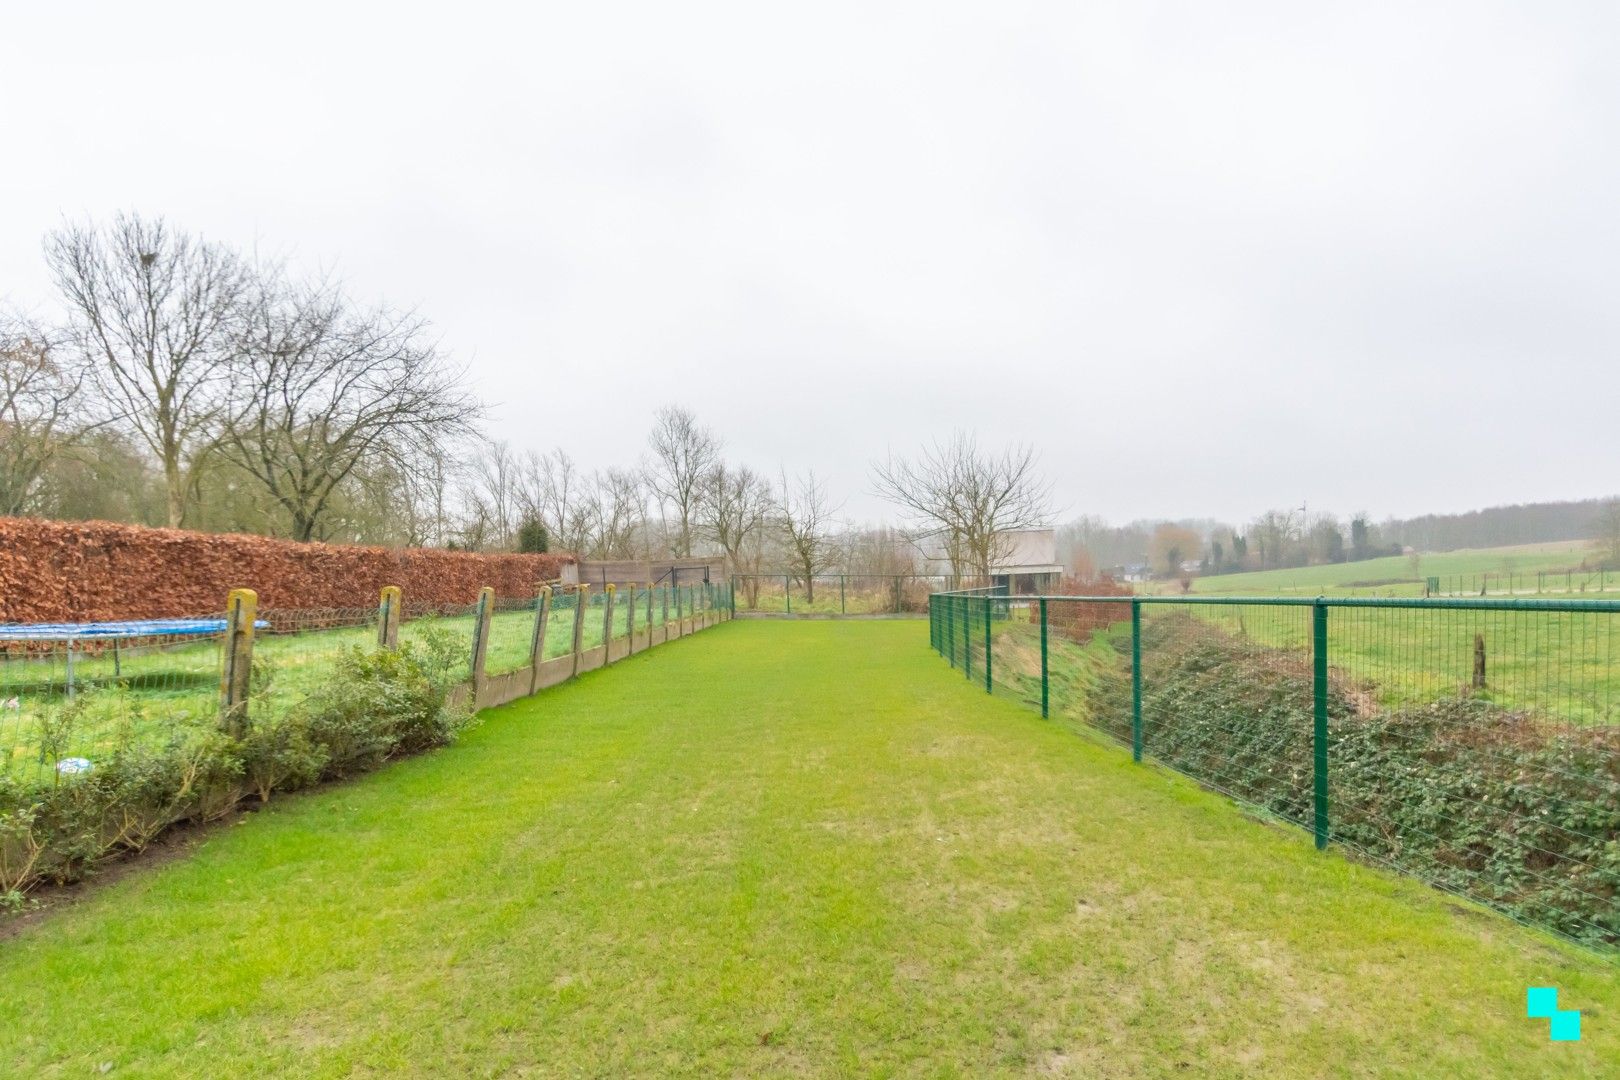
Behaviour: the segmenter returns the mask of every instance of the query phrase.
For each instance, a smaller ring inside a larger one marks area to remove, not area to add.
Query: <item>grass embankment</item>
[[[188,858],[133,874],[0,944],[5,1066],[17,1075],[213,1075],[558,1075],[1601,1076],[1619,1055],[1620,980],[1613,965],[1458,905],[1427,889],[1314,851],[1296,832],[1260,826],[1217,797],[950,677],[917,624],[737,623],[641,656],[499,711],[455,746],[347,785],[284,801],[212,836]],[[1523,1018],[1527,985],[1557,985],[1562,1005],[1586,1010],[1583,1042],[1550,1044],[1545,1023]]]

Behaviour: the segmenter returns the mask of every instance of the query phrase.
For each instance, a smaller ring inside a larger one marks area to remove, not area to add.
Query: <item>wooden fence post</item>
[[[626,603],[627,638],[627,657],[634,654],[635,642],[635,625],[637,610],[636,596],[637,586],[633,580],[629,585]]]
[[[482,687],[485,677],[485,663],[495,598],[494,588],[485,586],[480,592],[477,606],[471,662],[475,701],[478,690]]]
[[[579,670],[583,636],[582,632],[588,601],[589,583],[581,583],[578,587],[576,593],[576,608],[573,628],[572,651],[573,656],[572,675],[578,676]]]
[[[611,660],[611,644],[616,593],[616,584],[610,583],[605,586],[605,593],[602,637],[604,653],[603,666],[607,665]]]
[[[227,599],[225,636],[223,642],[221,686],[221,719],[224,732],[239,739],[245,732],[248,716],[248,706],[251,682],[253,641],[256,617],[257,593],[249,588],[230,591]]]
[[[530,659],[531,673],[529,695],[538,692],[541,666],[543,662],[548,618],[552,594],[551,586],[541,586],[538,592],[538,603],[530,650]]]
[[[380,595],[377,644],[381,648],[393,650],[398,647],[398,636],[402,598],[402,589],[397,586],[387,586],[382,588]]]

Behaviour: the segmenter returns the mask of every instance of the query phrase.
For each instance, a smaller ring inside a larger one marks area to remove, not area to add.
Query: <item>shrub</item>
[[[207,726],[181,727],[167,743],[154,745],[137,736],[143,717],[115,691],[81,695],[48,711],[41,721],[42,764],[55,765],[90,712],[107,710],[121,731],[118,743],[86,772],[65,775],[53,772],[49,781],[28,783],[0,775],[0,901],[15,907],[23,891],[41,879],[65,884],[80,879],[102,858],[121,851],[138,852],[176,822],[214,820],[231,810],[248,790],[266,802],[272,793],[309,785],[319,779],[349,776],[376,767],[390,757],[446,744],[472,720],[468,708],[451,705],[452,691],[464,666],[463,644],[450,632],[428,628],[396,651],[355,648],[342,654],[326,682],[299,706],[279,711],[272,707],[273,666],[255,663],[248,726],[238,739]]]
[[[375,767],[394,754],[416,752],[449,743],[470,718],[464,710],[450,708],[450,674],[457,660],[451,654],[451,636],[427,630],[418,642],[407,642],[396,650],[368,650],[357,646],[340,656],[334,677],[308,701],[305,725],[310,741],[325,750],[321,776],[337,778]]]

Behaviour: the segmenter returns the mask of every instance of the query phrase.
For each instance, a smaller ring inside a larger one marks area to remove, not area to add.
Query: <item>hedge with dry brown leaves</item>
[[[0,622],[73,622],[193,616],[222,611],[231,588],[256,589],[261,609],[373,607],[383,585],[400,585],[407,605],[447,606],[473,603],[481,587],[492,586],[500,597],[531,597],[539,583],[557,578],[574,556],[553,554],[482,554],[434,549],[397,549],[290,542],[248,535],[219,535],[100,522],[69,522],[0,518]]]

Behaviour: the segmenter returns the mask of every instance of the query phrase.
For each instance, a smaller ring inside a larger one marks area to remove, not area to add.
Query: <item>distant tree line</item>
[[[1492,508],[1465,513],[1376,522],[1364,511],[1344,519],[1329,513],[1311,513],[1302,508],[1266,511],[1241,527],[1211,520],[1137,521],[1116,527],[1097,517],[1081,517],[1057,529],[1059,556],[1071,571],[1083,577],[1143,573],[1162,578],[1196,573],[1213,574],[1363,560],[1401,554],[1406,550],[1439,551],[1561,541],[1591,541],[1603,562],[1620,569],[1620,499],[1613,498]]]

